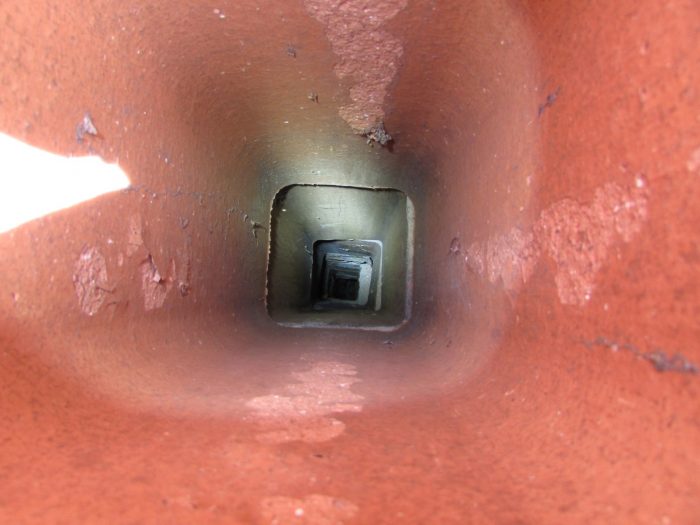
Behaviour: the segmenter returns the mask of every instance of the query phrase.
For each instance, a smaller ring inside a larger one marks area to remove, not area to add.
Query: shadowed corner
[[[126,188],[130,185],[129,178],[118,165],[107,163],[98,156],[80,157],[66,157],[45,151],[4,134],[0,134],[0,157],[4,162],[3,175],[0,179],[0,235],[30,221],[60,210],[71,207],[104,194]]]

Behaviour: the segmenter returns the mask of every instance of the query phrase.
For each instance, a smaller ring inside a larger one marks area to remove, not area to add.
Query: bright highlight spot
[[[84,157],[66,157],[50,153],[27,144],[4,134],[0,134],[0,223],[0,234],[29,221],[94,198],[103,194],[128,187],[130,182],[125,173],[115,164],[108,164],[98,156]]]

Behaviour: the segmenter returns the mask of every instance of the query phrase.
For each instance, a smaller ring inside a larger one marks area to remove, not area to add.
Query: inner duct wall
[[[328,186],[296,186],[281,189],[276,196],[272,211],[268,264],[266,304],[270,317],[280,323],[295,326],[340,326],[389,331],[397,329],[410,319],[412,287],[414,213],[412,205],[403,193],[394,190]],[[375,254],[376,269],[380,277],[377,306],[368,309],[338,310],[314,308],[312,271],[318,241],[349,240],[365,240],[381,245],[381,252]]]
[[[74,156],[94,154],[121,165],[132,187],[42,218],[0,236],[0,407],[4,422],[0,431],[0,522],[98,521],[117,515],[126,522],[288,523],[301,508],[309,523],[398,523],[592,523],[691,523],[700,519],[698,364],[700,165],[698,9],[693,2],[433,2],[420,0],[380,2],[97,2],[6,1],[0,5],[0,131],[48,151]],[[416,206],[412,320],[391,333],[285,328],[270,320],[264,303],[271,204],[278,190],[293,184],[396,188]],[[384,146],[361,134],[368,118],[381,119],[394,141]],[[76,125],[89,112],[99,134],[77,142]],[[98,271],[84,261],[104,266],[107,280],[86,290],[77,285]]]

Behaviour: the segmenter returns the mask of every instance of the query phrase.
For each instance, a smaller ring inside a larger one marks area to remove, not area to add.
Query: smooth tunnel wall
[[[700,523],[700,330],[700,232],[700,10],[695,0],[590,2],[482,0],[107,1],[6,0],[0,3],[0,185],[3,224],[13,224],[0,237],[0,523],[485,524],[633,523],[659,525]],[[120,186],[86,185],[85,169],[99,183],[118,173]],[[80,177],[68,176],[80,157]]]

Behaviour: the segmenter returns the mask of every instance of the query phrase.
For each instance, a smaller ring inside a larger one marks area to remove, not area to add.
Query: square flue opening
[[[312,273],[312,301],[314,310],[324,310],[348,308],[367,308],[378,310],[381,302],[382,242],[374,240],[325,240],[314,242]]]
[[[267,310],[271,318],[281,324],[298,327],[338,327],[388,330],[398,327],[408,318],[411,297],[413,209],[410,201],[403,192],[391,189],[374,189],[338,186],[293,185],[280,190],[274,200],[272,207],[267,287]]]

